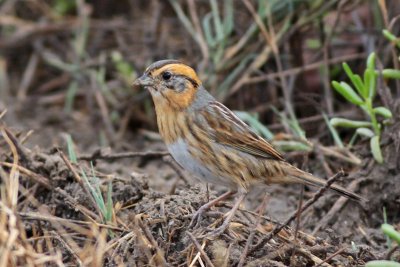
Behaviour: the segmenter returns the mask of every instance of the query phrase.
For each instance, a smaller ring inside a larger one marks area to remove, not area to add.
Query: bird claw
[[[201,221],[202,218],[204,213],[205,213],[206,209],[204,206],[202,206],[193,214],[192,219],[189,225],[189,228],[192,229],[196,228],[200,225]]]

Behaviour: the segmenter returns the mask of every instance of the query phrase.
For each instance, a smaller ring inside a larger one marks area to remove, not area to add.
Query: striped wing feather
[[[280,153],[273,148],[268,142],[256,134],[241,120],[231,111],[221,103],[217,102],[211,102],[209,106],[203,111],[204,119],[205,117],[211,129],[213,139],[216,142],[223,145],[229,146],[242,152],[258,157],[282,161],[284,160]]]

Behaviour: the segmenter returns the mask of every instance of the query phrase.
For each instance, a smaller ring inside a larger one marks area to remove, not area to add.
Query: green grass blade
[[[234,27],[234,11],[233,0],[225,0],[224,5],[224,25],[223,23],[224,31],[224,35],[225,37],[229,35],[232,31]]]
[[[93,197],[99,209],[102,214],[101,214],[103,217],[103,219],[106,212],[106,210],[105,205],[101,195],[98,194],[96,189],[92,185],[89,181],[89,180],[85,172],[81,168],[81,173],[86,185],[89,189],[89,190]]]
[[[190,35],[198,42],[198,38],[196,34],[196,32],[191,22],[187,16],[185,14],[178,0],[169,0],[169,1],[178,17],[178,18],[182,23]]]
[[[76,94],[78,90],[78,84],[76,80],[73,80],[69,85],[68,89],[67,90],[65,103],[64,107],[64,111],[67,113],[71,113],[73,109],[74,102]]]
[[[214,27],[216,35],[217,42],[219,42],[224,36],[223,27],[220,16],[219,11],[218,5],[216,0],[210,0],[211,11],[214,24]]]
[[[67,148],[70,161],[75,164],[77,163],[77,157],[75,152],[74,145],[72,138],[70,134],[67,134]]]

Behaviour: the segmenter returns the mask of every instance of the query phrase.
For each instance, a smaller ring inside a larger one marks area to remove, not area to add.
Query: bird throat
[[[182,138],[187,130],[185,112],[174,109],[170,109],[162,108],[156,106],[157,122],[160,134],[167,145],[175,143],[179,138]]]

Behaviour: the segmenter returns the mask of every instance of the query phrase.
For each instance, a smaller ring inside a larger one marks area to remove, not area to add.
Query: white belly
[[[220,177],[213,174],[210,169],[205,166],[191,156],[188,150],[187,144],[180,139],[175,142],[167,146],[168,149],[173,158],[176,160],[181,167],[201,180],[208,183],[217,184],[223,185],[231,188],[235,188],[235,185],[232,181],[231,183],[229,178]]]

